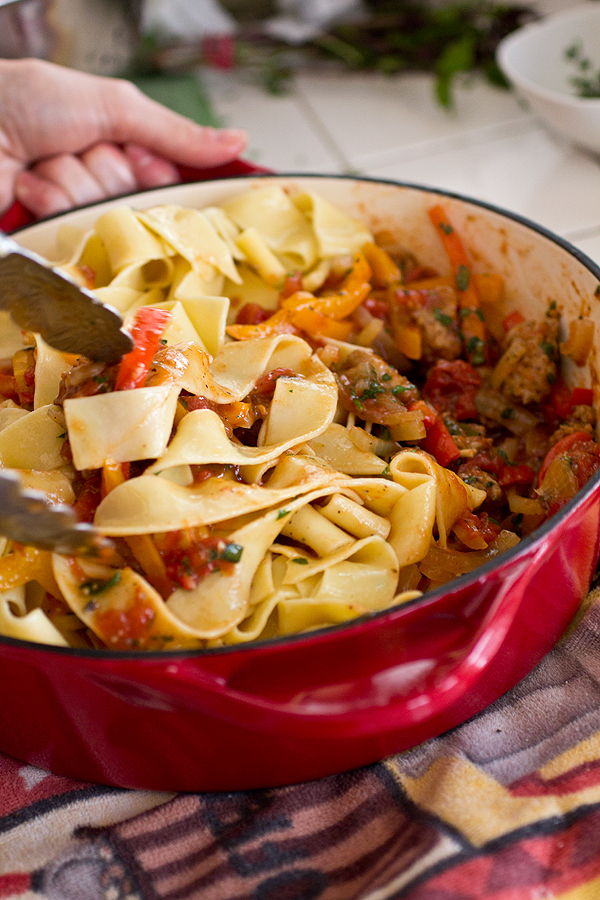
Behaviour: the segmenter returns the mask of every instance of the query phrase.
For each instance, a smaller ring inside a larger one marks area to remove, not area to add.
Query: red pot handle
[[[217,718],[248,728],[269,728],[280,735],[332,737],[363,735],[413,726],[443,712],[468,693],[499,652],[516,616],[539,557],[548,552],[545,544],[534,553],[512,563],[491,603],[484,603],[474,627],[471,619],[464,643],[452,646],[443,656],[428,661],[426,641],[422,660],[384,667],[358,679],[348,679],[347,669],[338,682],[296,693],[285,699],[270,696],[245,682],[244,670],[235,672],[229,678],[208,670],[206,657],[188,657],[170,662],[167,668],[169,683],[165,685],[163,668],[153,684],[152,696],[159,690],[163,701],[175,708],[180,701],[194,711],[201,710]],[[266,656],[267,665],[272,662],[273,676],[268,683],[278,682],[277,657]],[[336,647],[334,643],[325,651],[335,655]],[[346,663],[345,657],[339,667],[341,672]]]

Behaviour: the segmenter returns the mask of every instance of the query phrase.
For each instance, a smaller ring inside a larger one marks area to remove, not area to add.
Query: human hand
[[[217,166],[234,160],[246,145],[246,133],[236,129],[217,129],[201,126],[150,99],[128,81],[92,75],[39,60],[0,60],[0,212],[17,199],[38,218],[77,206],[141,189],[173,183],[179,180],[177,164],[200,168]]]

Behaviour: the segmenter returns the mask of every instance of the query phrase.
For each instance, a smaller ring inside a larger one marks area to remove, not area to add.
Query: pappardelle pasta
[[[125,650],[210,648],[308,631],[393,607],[462,575],[514,545],[562,507],[589,479],[600,463],[591,389],[567,390],[561,376],[561,354],[583,366],[593,343],[593,323],[581,316],[561,342],[559,309],[552,301],[542,321],[529,321],[516,311],[501,319],[502,277],[474,271],[468,251],[440,204],[429,208],[433,239],[441,241],[449,264],[445,273],[425,268],[411,251],[346,214],[317,193],[289,190],[268,181],[236,194],[221,205],[196,210],[168,204],[139,211],[124,205],[102,213],[89,233],[61,235],[71,246],[63,270],[122,313],[135,347],[116,367],[57,352],[31,333],[0,369],[0,466],[18,471],[23,483],[45,494],[49,503],[66,503],[114,544],[106,558],[70,557],[0,539],[0,635],[65,646]]]

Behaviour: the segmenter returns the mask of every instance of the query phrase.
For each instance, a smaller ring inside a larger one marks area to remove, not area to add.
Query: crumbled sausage
[[[466,484],[486,492],[488,500],[495,501],[499,501],[503,495],[503,491],[495,477],[470,461],[467,461],[458,468],[457,474]]]
[[[557,377],[559,329],[559,317],[555,310],[551,310],[541,322],[526,321],[513,327],[507,334],[504,340],[502,356],[493,370],[491,381],[492,387],[514,402],[524,404],[539,402],[550,393]]]
[[[401,304],[408,312],[413,322],[420,328],[422,335],[422,357],[425,363],[441,359],[448,360],[455,360],[461,355],[462,347],[459,324],[456,291],[449,285],[440,285],[430,289],[407,290]]]
[[[548,443],[550,447],[564,437],[575,432],[585,431],[593,435],[596,418],[595,410],[591,406],[582,404],[575,407],[570,415],[551,436]]]

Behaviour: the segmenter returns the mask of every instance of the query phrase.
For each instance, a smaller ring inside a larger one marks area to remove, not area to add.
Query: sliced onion
[[[525,408],[508,400],[500,392],[484,387],[477,392],[475,399],[475,405],[480,415],[502,426],[517,435],[523,435],[540,423],[537,416]],[[511,410],[510,416],[506,413]]]
[[[544,511],[540,501],[534,498],[527,498],[520,495],[513,489],[508,492],[508,503],[511,513],[516,514],[520,514],[524,516],[531,515],[543,515]]]
[[[426,437],[426,430],[424,422],[424,413],[419,409],[410,411],[406,411],[397,423],[389,427],[390,433],[394,440],[403,442],[410,441],[417,441]]]
[[[419,565],[419,569],[424,576],[437,582],[445,583],[453,578],[471,571],[480,566],[487,560],[495,557],[518,544],[520,539],[514,532],[503,530],[486,550],[479,551],[463,552],[432,547]]]

